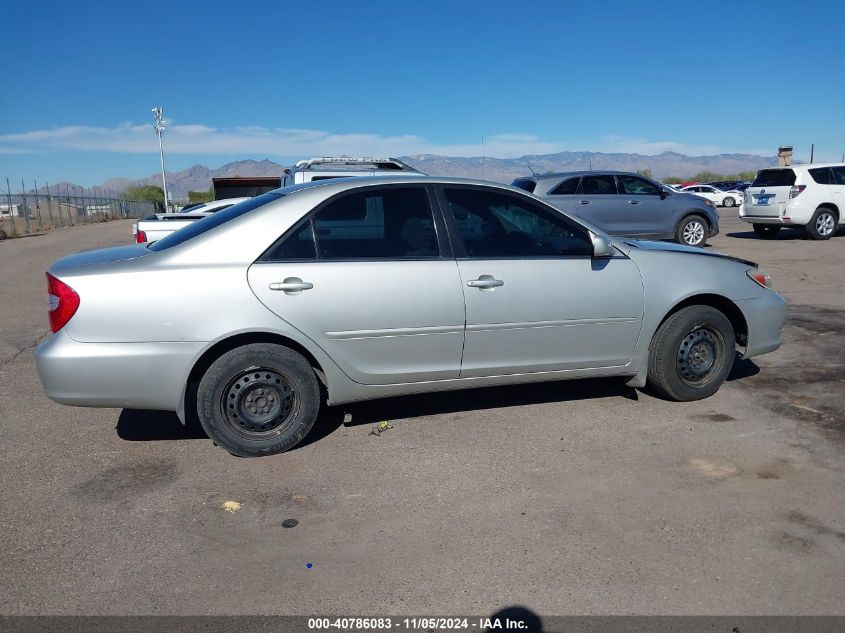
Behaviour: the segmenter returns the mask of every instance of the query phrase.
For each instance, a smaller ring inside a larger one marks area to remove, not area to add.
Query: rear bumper
[[[72,339],[63,329],[38,346],[35,352],[37,370],[45,392],[50,399],[61,404],[77,406],[175,410],[179,409],[185,380],[194,361],[201,352],[204,343],[81,343]]]
[[[743,221],[754,224],[767,224],[785,226],[791,223],[786,223],[782,217],[774,216],[762,216],[744,215],[740,215],[740,219]]]
[[[765,291],[763,295],[754,299],[738,300],[736,303],[745,316],[748,329],[748,340],[743,358],[748,358],[777,350],[782,345],[782,331],[786,315],[786,302],[779,294],[773,291]]]

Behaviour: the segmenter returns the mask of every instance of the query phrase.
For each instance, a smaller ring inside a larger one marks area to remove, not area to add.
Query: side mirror
[[[671,194],[669,190],[665,188],[661,188],[660,195],[661,199],[665,199],[667,197]]]
[[[607,258],[613,256],[613,247],[611,242],[606,236],[590,233],[593,249],[593,258]]]

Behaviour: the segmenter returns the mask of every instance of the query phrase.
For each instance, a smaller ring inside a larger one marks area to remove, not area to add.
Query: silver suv
[[[512,184],[532,193],[566,213],[577,215],[611,235],[662,240],[673,240],[679,243],[699,247],[704,246],[708,238],[719,233],[718,216],[714,203],[701,197],[676,191],[637,174],[611,171],[584,171],[516,178]]]

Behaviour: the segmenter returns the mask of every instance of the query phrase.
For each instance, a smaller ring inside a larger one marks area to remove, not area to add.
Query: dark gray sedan
[[[673,190],[638,174],[607,171],[584,171],[522,177],[514,180],[513,185],[536,195],[564,212],[581,217],[611,235],[675,241],[682,244],[701,247],[706,243],[707,238],[718,233],[718,216],[714,203],[697,196]]]

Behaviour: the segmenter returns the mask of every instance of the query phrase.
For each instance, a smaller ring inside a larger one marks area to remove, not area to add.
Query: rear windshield
[[[753,187],[763,187],[790,186],[794,185],[796,178],[795,172],[791,169],[766,169],[760,171],[752,184]]]
[[[517,179],[512,182],[512,186],[522,189],[531,193],[533,193],[536,187],[536,181],[530,179],[524,178],[526,179]]]
[[[161,251],[178,245],[259,207],[281,198],[286,194],[276,191],[261,195],[229,207],[193,223],[161,239],[150,244],[148,248],[154,251]]]

